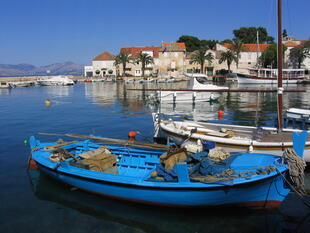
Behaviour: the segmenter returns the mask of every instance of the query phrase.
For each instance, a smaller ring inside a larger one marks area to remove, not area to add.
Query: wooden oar
[[[46,133],[38,133],[42,135],[47,135],[63,137],[70,137],[75,138],[88,139],[92,140],[99,141],[111,144],[125,145],[127,146],[142,147],[150,149],[167,150],[169,149],[169,146],[165,145],[148,143],[144,142],[134,141],[125,140],[112,138],[107,138],[95,136],[82,135],[76,134],[64,134]]]

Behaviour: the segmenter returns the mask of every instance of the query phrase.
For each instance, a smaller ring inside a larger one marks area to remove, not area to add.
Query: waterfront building
[[[125,72],[127,76],[133,76],[140,77],[142,74],[142,64],[139,62],[137,62],[140,53],[145,53],[149,55],[153,58],[154,62],[154,64],[148,64],[146,67],[145,71],[145,75],[148,76],[158,73],[157,65],[158,63],[158,52],[161,47],[147,46],[143,46],[145,47],[124,47],[120,49],[120,52],[129,54],[132,59],[131,63],[127,63],[126,70]],[[124,73],[122,65],[119,65],[118,70],[117,72],[121,75]]]
[[[160,78],[161,77],[178,77],[178,76],[186,71],[186,47],[185,43],[171,42],[173,43],[162,43],[162,45],[160,49],[159,48],[158,64],[157,68],[158,68]]]
[[[118,75],[122,76],[124,72],[127,76],[142,77],[142,64],[137,61],[140,53],[145,53],[149,55],[153,58],[154,63],[146,65],[145,76],[162,77],[177,77],[186,72],[191,72],[200,73],[200,64],[195,64],[190,62],[192,52],[187,52],[185,43],[181,42],[173,42],[169,43],[163,43],[159,46],[124,47],[120,48],[120,52],[129,54],[132,60],[126,66],[125,72],[121,64],[116,66],[114,64],[116,56],[106,51],[95,57],[92,61],[92,66],[85,66],[84,71],[84,76],[104,76],[108,74]],[[248,73],[248,69],[258,65],[258,60],[264,51],[268,48],[269,44],[243,44],[244,49],[240,54],[238,68],[236,63],[233,61],[230,68],[232,72],[244,73]],[[220,64],[219,61],[222,53],[232,48],[233,44],[225,43],[223,44],[217,43],[214,49],[207,50],[206,53],[211,53],[214,58],[211,62],[205,61],[203,73],[212,76],[216,74],[216,71],[228,69],[226,61]],[[287,49],[284,56],[284,62],[286,67],[292,67],[292,63],[289,59],[290,49],[301,46],[307,41],[303,40],[299,40],[293,37],[284,37],[283,44],[286,45]],[[310,58],[305,58],[302,68],[310,69]]]
[[[248,68],[252,67],[257,66],[259,57],[261,56],[262,52],[266,50],[269,45],[270,44],[243,44],[244,49],[240,54],[238,68],[236,63],[232,61],[231,67],[230,67],[233,72],[237,72],[246,73],[248,69]],[[213,63],[214,65],[214,69],[216,70],[227,69],[227,64],[228,63],[224,62],[220,64],[219,62],[221,55],[221,53],[233,48],[231,47],[234,45],[227,43],[223,43],[225,44],[216,44],[215,59]]]
[[[116,73],[116,68],[114,65],[115,55],[112,54],[107,51],[104,51],[104,52],[95,57],[92,61],[92,66],[85,66],[84,69],[84,76],[90,77],[94,76],[103,77],[107,75],[115,75]]]

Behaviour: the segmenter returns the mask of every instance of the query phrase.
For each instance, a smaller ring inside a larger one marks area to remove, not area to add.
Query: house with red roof
[[[96,76],[103,77],[107,75],[116,75],[116,68],[114,65],[115,55],[112,54],[107,51],[105,51],[93,58],[92,62],[92,66],[85,66],[84,69],[84,75],[88,77]]]
[[[132,59],[132,62],[127,64],[125,73],[130,76],[134,76],[139,77],[142,75],[142,64],[136,61],[141,53],[145,53],[149,55],[153,58],[154,64],[149,64],[146,66],[145,75],[148,76],[152,75],[156,70],[155,66],[158,62],[158,52],[161,47],[149,46],[143,46],[139,47],[122,47],[120,50],[121,53],[125,53],[129,54]],[[121,75],[122,75],[124,71],[122,69],[124,68],[120,64],[117,68],[117,72]]]
[[[243,50],[240,54],[238,67],[237,69],[237,65],[234,61],[231,65],[231,70],[234,72],[239,72],[246,73],[248,69],[249,68],[254,67],[258,64],[259,60],[260,55],[261,56],[262,52],[266,50],[268,48],[269,44],[243,44]],[[224,61],[221,65],[219,62],[221,55],[221,53],[226,51],[230,49],[232,49],[233,45],[228,43],[223,43],[225,44],[217,44],[216,47],[214,66],[216,67],[215,70],[227,69],[227,63],[225,62]]]
[[[157,47],[152,46],[136,47],[124,47],[120,49],[120,52],[129,54],[132,59],[134,60],[138,58],[140,53],[146,53],[153,58],[154,64],[148,64],[145,71],[145,75],[148,76],[176,76],[180,73],[183,73],[185,69],[185,62],[186,48],[185,43],[172,42],[170,43],[162,43],[162,45]],[[125,73],[130,76],[138,76],[138,77],[142,75],[142,68],[138,61],[127,64]],[[124,72],[121,65],[118,68],[120,75]]]
[[[166,77],[177,77],[181,74],[186,71],[186,47],[185,43],[181,42],[172,42],[170,43],[162,43],[162,45],[160,49],[159,48],[158,63],[158,72],[159,76]]]

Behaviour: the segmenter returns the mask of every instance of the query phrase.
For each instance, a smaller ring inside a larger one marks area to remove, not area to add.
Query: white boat
[[[39,85],[46,86],[59,86],[74,85],[74,81],[65,76],[55,76],[52,78],[45,79],[43,80],[39,80],[37,81]]]
[[[27,87],[35,85],[35,81],[17,81],[15,82],[10,82],[11,85],[15,87]]]
[[[246,74],[236,73],[238,83],[243,84],[277,84],[277,79],[278,73],[277,69],[258,68],[250,68],[249,70],[249,74]],[[305,74],[305,69],[283,69],[283,78],[282,83],[285,84],[293,84],[300,83],[307,78]]]
[[[126,84],[135,83],[135,79],[131,78],[132,79],[127,79],[125,82]]]
[[[308,121],[310,121],[310,110],[306,109],[294,108],[291,108],[287,109],[285,113],[286,115],[286,117],[297,119],[304,119]]]
[[[0,81],[0,88],[3,89],[7,89],[15,87],[15,85],[14,87],[11,83],[4,81]]]
[[[215,85],[207,83],[207,76],[202,74],[190,74],[190,81],[188,89],[184,90],[178,90],[174,91],[168,90],[158,90],[154,95],[150,95],[150,99],[157,102],[173,103],[180,102],[205,102],[215,100],[220,96],[219,90],[227,90],[229,87],[222,87]],[[212,90],[218,91],[213,93]],[[207,91],[205,92],[201,90]]]
[[[196,141],[199,139],[204,141],[215,142],[216,146],[231,152],[243,150],[244,151],[264,153],[271,154],[282,155],[285,148],[292,148],[293,144],[291,136],[292,131],[299,133],[303,131],[295,129],[283,129],[282,134],[277,134],[277,129],[270,127],[259,127],[235,125],[222,124],[187,121],[179,122],[181,121],[163,120],[159,121],[155,113],[153,118],[154,120],[155,133],[154,137],[163,138],[167,138],[175,143],[180,144],[187,140]],[[308,136],[304,153],[304,158],[306,162],[310,162],[310,136]]]

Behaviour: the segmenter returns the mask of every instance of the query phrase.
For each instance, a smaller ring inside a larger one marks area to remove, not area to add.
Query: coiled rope
[[[284,161],[285,160],[286,161],[289,167],[289,176],[292,183],[296,191],[297,192],[302,195],[306,194],[305,188],[304,185],[304,172],[306,165],[306,164],[305,160],[297,155],[295,151],[291,148],[286,148],[283,154]]]

